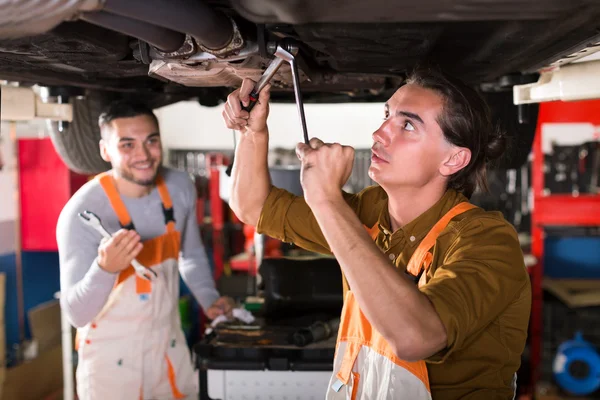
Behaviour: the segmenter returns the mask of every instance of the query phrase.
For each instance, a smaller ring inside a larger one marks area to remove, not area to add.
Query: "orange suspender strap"
[[[98,176],[99,181],[105,192],[110,202],[112,207],[116,214],[122,227],[126,229],[135,229],[130,216],[115,186],[112,178],[110,174],[106,172]],[[136,290],[138,294],[151,292],[151,283],[136,276]],[[115,288],[129,277],[134,274],[134,270],[132,266],[131,266],[120,272],[114,286]]]
[[[377,223],[376,223],[370,228],[369,228],[365,225],[363,225],[370,237],[374,240],[376,240],[379,233],[379,227]]]
[[[171,198],[166,184],[163,177],[159,174],[156,179],[157,189],[161,199],[163,207],[163,212],[165,217],[165,221],[167,232],[171,232],[175,231],[175,222],[173,206]]]
[[[462,202],[455,206],[439,220],[424,238],[410,260],[407,268],[407,272],[414,276],[419,276],[423,268],[426,272],[431,264],[433,256],[429,251],[434,245],[439,235],[447,226],[450,221],[456,216],[477,207],[469,202]]]
[[[116,214],[122,227],[127,229],[131,229],[132,225],[132,221],[122,200],[115,186],[111,174],[106,172],[99,175],[97,179],[98,179],[108,198],[110,202],[112,207]]]

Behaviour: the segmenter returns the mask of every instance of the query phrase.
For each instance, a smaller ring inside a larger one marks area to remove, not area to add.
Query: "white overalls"
[[[353,400],[358,399],[381,400],[387,399],[402,400],[432,400],[427,367],[425,361],[407,362],[398,358],[387,341],[369,322],[361,311],[352,291],[347,290],[337,340],[333,372],[326,398],[326,400]],[[440,234],[446,227],[449,221],[456,216],[475,207],[469,203],[464,202],[457,205],[441,218],[426,236],[415,251],[406,269],[415,279],[419,286],[425,285],[426,273],[432,262],[431,250]],[[373,239],[377,237],[378,230],[372,233]]]
[[[180,232],[176,231],[171,199],[164,181],[160,175],[157,179],[157,186],[163,205],[166,229],[165,234],[143,242],[143,249],[136,258],[143,265],[156,271],[158,277],[153,283],[138,277],[131,266],[120,274],[105,306],[95,319],[77,332],[76,346],[78,347],[79,363],[77,370],[77,392],[80,400],[128,400],[147,399],[160,400],[193,398],[197,396],[190,353],[181,326],[178,304],[179,290],[178,260],[180,249]],[[114,185],[111,175],[105,173],[98,177],[122,226],[132,229],[133,223]]]

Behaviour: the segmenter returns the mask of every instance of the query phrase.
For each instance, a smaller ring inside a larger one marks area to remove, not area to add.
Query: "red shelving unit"
[[[538,123],[533,148],[532,184],[533,188],[532,237],[532,254],[537,258],[538,262],[530,271],[532,283],[532,308],[530,328],[531,368],[532,387],[535,388],[540,376],[540,369],[543,328],[542,323],[543,301],[543,292],[542,283],[544,275],[543,267],[544,253],[544,228],[548,226],[600,226],[600,195],[584,195],[574,196],[562,194],[546,194],[544,188],[544,157],[542,145],[543,125],[550,123],[589,123],[600,127],[600,99],[574,102],[550,102],[540,104]],[[599,133],[596,129],[596,139]]]

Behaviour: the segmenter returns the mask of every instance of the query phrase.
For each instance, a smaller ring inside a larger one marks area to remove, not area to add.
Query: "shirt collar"
[[[457,192],[453,189],[448,189],[444,194],[441,199],[437,202],[429,209],[412,221],[395,231],[394,234],[401,232],[407,238],[413,237],[416,239],[407,241],[410,245],[419,243],[424,236],[428,233],[439,220],[444,215],[456,205],[460,203],[468,200],[465,196]],[[387,197],[384,205],[381,209],[378,221],[379,230],[386,235],[392,235],[391,228]]]

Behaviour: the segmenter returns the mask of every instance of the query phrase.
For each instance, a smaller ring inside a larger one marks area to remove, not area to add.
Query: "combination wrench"
[[[287,42],[275,45],[270,43],[270,47],[276,46],[274,52],[275,59],[269,65],[253,89],[250,95],[249,106],[242,106],[243,110],[250,112],[253,108],[258,100],[260,92],[271,80],[284,62],[289,62],[291,69],[296,103],[303,130],[303,136],[305,144],[309,144],[309,140],[304,110],[304,106],[300,89],[299,72],[296,57],[299,47],[295,44]]]
[[[85,224],[93,228],[100,233],[103,237],[107,239],[113,237],[105,228],[102,224],[100,219],[97,215],[90,211],[86,210],[81,213],[78,213],[80,220]],[[135,259],[133,259],[131,263],[137,275],[146,280],[150,281],[154,281],[158,276],[156,272],[151,269],[144,266]]]

